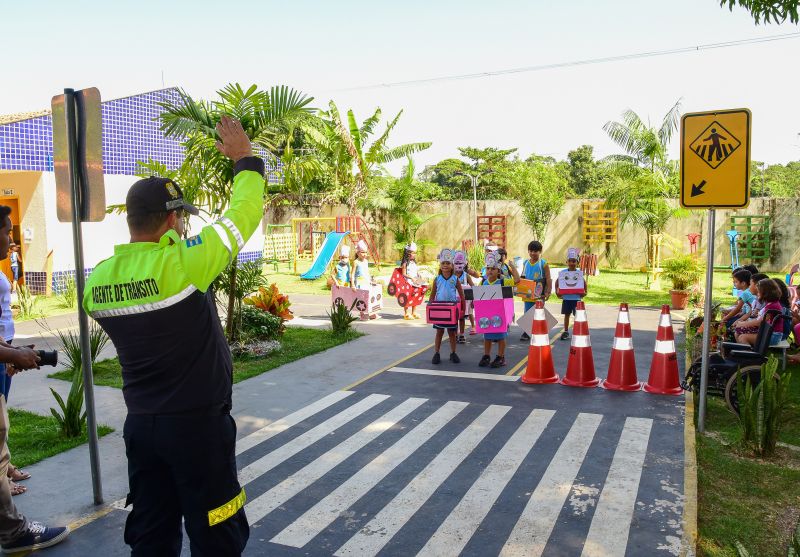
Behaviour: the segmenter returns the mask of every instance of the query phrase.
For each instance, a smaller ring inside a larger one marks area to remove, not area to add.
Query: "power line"
[[[441,82],[474,79],[496,76],[547,70],[630,60],[724,48],[791,39],[800,38],[800,32],[783,34],[764,37],[698,45],[671,49],[634,53],[598,58],[580,60],[481,72],[401,81],[337,89],[333,91],[348,91],[405,86],[411,86]]]

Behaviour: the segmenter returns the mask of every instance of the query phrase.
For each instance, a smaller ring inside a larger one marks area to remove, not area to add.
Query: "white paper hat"
[[[578,260],[579,258],[579,253],[580,253],[579,249],[574,247],[570,247],[567,251],[567,260],[572,259]]]
[[[414,242],[412,242],[405,246],[405,248],[407,251],[416,252],[417,250],[417,244]]]
[[[443,248],[438,256],[439,263],[446,262],[453,263],[454,259],[454,251],[448,248]]]
[[[366,252],[368,251],[368,247],[366,242],[362,239],[360,239],[357,244],[356,247],[356,251],[359,252]]]
[[[340,251],[340,257],[344,257],[349,258],[350,254],[350,246],[348,245],[342,245]]]
[[[485,254],[485,265],[487,268],[500,268],[501,264],[499,255],[494,251]]]

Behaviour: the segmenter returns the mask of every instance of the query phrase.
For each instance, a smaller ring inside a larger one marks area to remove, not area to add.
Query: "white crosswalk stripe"
[[[377,554],[433,493],[436,489],[487,435],[508,411],[511,407],[494,405],[489,407],[464,430],[421,472],[388,504],[363,528],[335,553],[336,557],[349,556],[364,556]]]
[[[263,544],[264,555],[280,546],[301,549],[304,554],[333,554],[337,556],[416,555],[423,557],[449,557],[466,553],[526,557],[551,553],[545,548],[566,536],[558,516],[574,502],[569,493],[580,487],[588,472],[597,491],[591,503],[594,513],[585,518],[577,534],[582,537],[582,557],[623,557],[627,553],[631,526],[636,509],[653,427],[653,419],[615,417],[608,423],[602,415],[586,413],[567,416],[553,410],[537,409],[522,411],[499,405],[476,405],[459,401],[440,401],[373,394],[352,396],[353,392],[340,392],[326,397],[240,440],[236,453],[255,449],[267,439],[275,448],[246,465],[239,474],[242,485],[250,483],[285,462],[296,463],[286,475],[274,479],[263,492],[249,493],[245,509],[249,522],[264,533],[249,545]],[[507,524],[501,535],[493,524]],[[419,545],[400,550],[410,540]],[[292,435],[295,427],[304,427],[303,433]],[[436,514],[424,514],[437,507]],[[592,464],[582,471],[585,461]]]
[[[458,555],[476,530],[518,468],[524,458],[536,442],[555,412],[550,410],[534,410],[504,446],[465,495],[461,501],[435,533],[418,555],[422,556],[441,557],[448,555]]]
[[[271,540],[273,542],[295,547],[303,547],[337,518],[342,510],[347,509],[413,453],[424,443],[467,406],[467,403],[452,401],[445,404],[391,447],[372,461]]]
[[[426,399],[412,398],[403,402],[369,425],[320,457],[270,490],[254,499],[245,508],[247,517],[251,524],[255,523],[329,471],[391,427],[425,402]]]
[[[236,444],[236,454],[238,455],[301,422],[316,414],[334,404],[353,394],[353,391],[337,391],[289,415],[262,428],[239,440]]]
[[[369,409],[389,398],[388,395],[374,395],[367,397],[302,435],[260,458],[256,461],[239,471],[239,481],[243,486],[267,472],[304,449],[309,447],[342,426],[356,418]]]
[[[562,508],[602,417],[596,414],[579,414],[573,425],[538,484],[516,525],[501,552],[502,557],[534,557],[542,554],[556,520]]]
[[[592,523],[584,545],[582,557],[596,557],[625,556],[630,522],[633,512],[653,420],[640,418],[627,418],[605,483],[603,492],[599,499]]]

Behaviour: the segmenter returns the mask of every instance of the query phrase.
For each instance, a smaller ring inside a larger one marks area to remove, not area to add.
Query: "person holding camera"
[[[52,546],[60,542],[68,536],[69,530],[65,527],[50,527],[38,522],[31,522],[19,512],[12,500],[11,482],[8,476],[10,454],[7,446],[9,423],[5,396],[0,393],[0,544],[5,553],[30,551]],[[41,354],[30,347],[13,347],[0,338],[0,362],[9,366],[2,372],[11,375],[23,370],[38,369],[41,362]],[[10,219],[11,207],[0,205],[0,222],[3,226],[0,230],[0,260],[7,258],[10,246],[10,233],[12,224]]]
[[[216,126],[218,151],[233,161],[234,179],[229,209],[215,223],[205,226],[198,235],[184,240],[184,214],[199,214],[197,209],[184,200],[180,187],[169,179],[152,177],[135,182],[127,194],[126,207],[131,243],[116,246],[112,257],[97,265],[87,283],[82,305],[107,333],[117,350],[122,369],[124,397],[128,412],[124,427],[130,491],[126,502],[133,505],[126,523],[124,537],[134,557],[180,555],[182,539],[181,521],[183,517],[193,556],[240,556],[247,542],[250,530],[244,511],[245,493],[238,481],[235,453],[236,425],[230,414],[232,403],[232,359],[217,312],[211,283],[236,256],[260,223],[263,214],[264,162],[253,155],[250,141],[239,122],[224,116]]]

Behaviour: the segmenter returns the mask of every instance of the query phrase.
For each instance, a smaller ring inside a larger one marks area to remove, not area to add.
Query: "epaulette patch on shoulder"
[[[186,247],[189,248],[202,244],[202,238],[198,235],[197,235],[190,238],[186,239]]]

